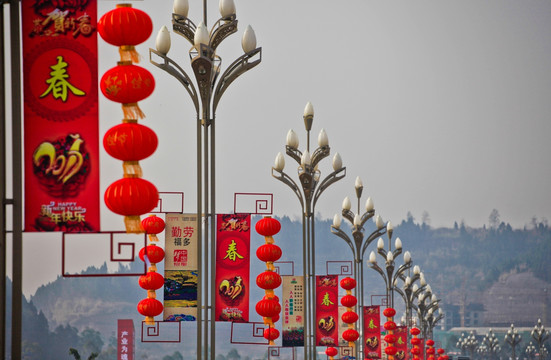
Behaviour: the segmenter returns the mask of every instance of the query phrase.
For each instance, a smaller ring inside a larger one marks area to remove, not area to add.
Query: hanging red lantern
[[[263,300],[269,299],[276,300],[279,304],[279,297],[273,293],[269,293],[263,296]]]
[[[420,329],[415,327],[414,327],[410,329],[410,334],[414,335],[415,336],[419,335],[420,333]]]
[[[433,348],[429,348],[426,350],[427,354],[432,355],[436,354],[435,353],[435,349]]]
[[[397,327],[395,322],[391,321],[388,321],[384,323],[384,328],[387,330],[395,330],[396,328]]]
[[[132,4],[118,4],[116,9],[109,11],[100,18],[97,24],[97,28],[100,35],[105,41],[112,45],[121,47],[119,49],[122,59],[130,59],[135,62],[139,62],[139,56],[135,49],[135,45],[141,44],[147,40],[151,34],[153,29],[153,25],[151,19],[148,14],[138,9],[132,8]]]
[[[100,88],[105,97],[112,101],[124,104],[136,103],[148,97],[153,91],[155,87],[155,80],[151,73],[146,69],[124,61],[107,71],[102,77],[100,81]]]
[[[426,340],[426,345],[429,346],[434,346],[435,342],[433,341],[435,340],[430,339]]]
[[[388,355],[392,356],[396,354],[397,352],[397,348],[393,346],[387,346],[385,349],[385,353]]]
[[[348,311],[344,313],[343,313],[341,317],[342,321],[347,324],[351,324],[356,322],[357,320],[358,322],[359,315],[352,311]]]
[[[396,342],[397,338],[397,336],[393,334],[386,334],[384,338],[385,342],[392,344]]]
[[[353,342],[357,340],[359,337],[359,333],[354,329],[348,329],[344,331],[342,335],[343,339],[349,342]]]
[[[155,245],[148,245],[140,250],[139,255],[140,259],[145,262],[145,256],[146,254],[148,258],[151,263],[157,263],[161,262],[164,258],[165,254],[164,250],[160,247]]]
[[[164,284],[164,277],[160,274],[151,270],[144,275],[140,276],[139,281],[139,286],[144,289],[147,290],[157,290],[161,288]]]
[[[258,275],[256,279],[256,282],[259,287],[266,290],[269,289],[274,289],[280,286],[282,281],[281,276],[278,274],[272,271],[264,271],[264,272]]]
[[[341,298],[341,304],[346,307],[350,308],[355,306],[357,304],[357,300],[355,296],[351,295],[346,295]]]
[[[265,329],[263,334],[264,338],[270,341],[276,340],[279,336],[280,335],[279,331],[275,328],[271,327]]]
[[[336,356],[338,354],[338,350],[336,348],[332,347],[328,347],[325,352],[326,355],[329,356]]]
[[[421,339],[415,337],[411,339],[411,344],[414,345],[420,345],[421,343]]]
[[[277,314],[271,317],[272,324],[273,323],[277,322],[280,318],[280,316],[281,315]]]
[[[387,317],[393,317],[396,313],[395,309],[391,308],[387,308],[383,310],[383,315]]]
[[[344,278],[340,281],[340,285],[343,289],[347,290],[351,290],[355,288],[356,286],[356,280],[352,278],[348,277],[345,278]]]
[[[256,223],[255,228],[256,232],[263,236],[268,237],[270,237],[276,234],[280,231],[281,227],[281,226],[280,222],[276,219],[269,217],[264,217]]]
[[[280,313],[281,310],[281,306],[278,301],[269,299],[271,300],[262,300],[257,303],[255,308],[257,313],[261,316],[264,317],[268,317],[270,318]]]
[[[108,208],[115,213],[129,217],[134,217],[133,221],[138,221],[138,230],[141,231],[141,222],[138,216],[147,213],[154,209],[158,205],[159,195],[157,189],[151,182],[140,178],[134,178],[130,177],[118,180],[111,184],[107,189],[104,195],[104,200]]]
[[[280,259],[282,255],[282,251],[280,247],[274,244],[263,244],[257,249],[256,254],[259,260],[260,260],[264,262],[274,262]]]
[[[143,125],[133,122],[125,122],[109,129],[105,134],[103,140],[103,145],[107,153],[111,156],[119,160],[126,161],[139,161],[148,157],[154,153],[158,145],[158,138],[154,131]]]
[[[418,356],[418,354],[419,356],[421,352],[419,348],[420,347],[416,347],[412,348],[410,352],[414,355]]]
[[[440,355],[445,353],[445,350],[441,348],[439,348],[438,350],[437,348],[437,353],[440,354]]]
[[[158,234],[164,231],[165,229],[165,221],[161,218],[155,215],[149,215],[148,217],[144,218],[141,222],[143,228],[146,234]]]
[[[163,304],[156,299],[152,298],[147,298],[140,301],[137,306],[137,309],[140,314],[147,317],[151,322],[153,317],[161,314],[163,310]]]

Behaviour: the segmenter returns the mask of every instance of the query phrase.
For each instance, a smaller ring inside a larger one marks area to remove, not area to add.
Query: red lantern
[[[277,322],[280,318],[280,316],[281,315],[277,314],[271,317],[272,324],[273,323]]]
[[[358,314],[352,311],[348,311],[344,313],[343,313],[341,317],[342,321],[345,323],[350,324],[354,323],[359,319]]]
[[[412,354],[417,356],[420,355],[421,352],[419,348],[417,347],[415,347],[411,349],[411,352]]]
[[[264,262],[274,262],[280,259],[282,255],[282,251],[280,247],[276,245],[272,244],[264,244],[259,247],[256,252],[258,259]]]
[[[356,280],[352,278],[348,277],[345,278],[344,278],[340,281],[340,285],[343,289],[347,290],[351,290],[355,288],[356,286]]]
[[[279,297],[276,295],[272,293],[268,294],[267,294],[263,296],[263,300],[269,299],[276,300],[279,304]]]
[[[414,327],[410,329],[410,333],[415,336],[419,335],[420,333],[420,329],[415,327]]]
[[[116,9],[109,11],[100,18],[97,24],[97,29],[102,38],[110,44],[115,46],[132,45],[132,46],[140,44],[146,41],[152,33],[153,27],[152,21],[148,14],[138,9],[132,8],[130,4],[118,4]]]
[[[445,360],[449,360],[449,356],[448,355],[444,355],[441,357]]]
[[[336,348],[332,347],[328,347],[325,352],[326,355],[329,356],[336,356],[338,354],[338,350]]]
[[[359,333],[354,329],[348,329],[344,331],[342,335],[343,339],[349,342],[353,342],[357,340],[359,337]]]
[[[272,271],[264,271],[264,272],[258,275],[256,279],[256,282],[259,287],[266,290],[269,289],[274,289],[280,286],[282,280],[280,275]]]
[[[158,192],[155,186],[149,181],[139,178],[123,178],[112,183],[107,189],[104,195],[104,200],[108,208],[115,213],[126,216],[138,216],[149,212],[157,206],[159,198]]]
[[[383,315],[387,317],[393,317],[396,313],[396,311],[392,308],[387,308],[383,310]]]
[[[387,330],[392,330],[396,329],[396,323],[392,321],[387,321],[386,323],[385,321],[384,328]]]
[[[263,334],[264,338],[270,341],[276,340],[279,336],[280,334],[278,330],[275,328],[271,327],[265,329]]]
[[[107,153],[111,156],[119,160],[126,161],[137,161],[145,159],[154,153],[158,145],[158,138],[154,131],[143,125],[131,122],[127,122],[115,126],[109,129],[105,134],[103,140],[103,145]]]
[[[350,308],[355,306],[357,304],[357,300],[355,296],[351,295],[346,295],[341,298],[341,304],[346,307]]]
[[[163,309],[163,306],[161,302],[153,298],[147,298],[142,300],[138,303],[137,308],[138,312],[144,316],[149,317],[153,317],[158,315],[162,313]]]
[[[430,339],[426,340],[426,345],[429,346],[434,346],[435,342],[433,341],[435,340]]]
[[[397,336],[393,334],[386,334],[384,338],[385,342],[392,344],[396,342],[397,338]]]
[[[157,290],[161,288],[164,284],[164,277],[158,273],[153,271],[151,271],[146,274],[139,277],[139,286],[144,289],[147,290]]]
[[[160,247],[155,245],[148,245],[140,250],[139,255],[140,259],[145,262],[145,256],[146,254],[148,258],[151,263],[157,263],[161,262],[164,258],[165,254],[164,250]]]
[[[445,353],[445,350],[441,348],[440,347],[437,351],[438,355],[439,353],[440,355]]]
[[[267,237],[272,236],[276,234],[280,231],[281,227],[281,225],[279,221],[273,218],[269,217],[264,217],[256,223],[255,228],[256,232],[261,235]]]
[[[421,344],[421,339],[417,338],[412,338],[411,340],[411,344],[413,345],[417,345],[416,346]]]
[[[435,349],[431,347],[432,348],[429,348],[426,350],[427,354],[432,355],[436,354],[435,353]]]
[[[141,222],[142,226],[146,233],[147,234],[158,234],[164,231],[165,229],[165,223],[163,219],[154,215],[150,215],[142,220]]]
[[[385,349],[385,353],[388,355],[392,356],[396,354],[397,352],[397,348],[393,346],[387,346]]]
[[[257,303],[255,308],[257,313],[261,316],[264,317],[270,317],[270,318],[280,313],[281,309],[280,303],[275,300],[262,300]]]
[[[129,104],[136,103],[148,97],[153,91],[155,87],[155,81],[151,73],[144,68],[131,64],[131,62],[119,62],[117,66],[107,71],[102,77],[100,81],[100,88],[105,97],[112,101],[124,104]]]

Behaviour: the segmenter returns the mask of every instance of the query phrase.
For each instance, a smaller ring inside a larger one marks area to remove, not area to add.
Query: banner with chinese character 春
[[[319,346],[338,346],[338,309],[339,305],[338,294],[338,275],[325,275],[323,276],[316,276],[316,344]]]
[[[25,194],[24,215],[25,231],[45,231],[88,232],[100,230],[100,211],[98,95],[97,38],[96,26],[97,20],[97,0],[61,1],[22,0],[22,32],[24,109],[24,153],[23,164],[25,176],[24,190]]]
[[[396,341],[393,345],[397,348],[397,352],[395,356],[395,360],[405,360],[409,358],[408,353],[408,331],[407,326],[397,326],[393,333],[396,337]]]
[[[381,345],[380,311],[380,306],[364,306],[363,310],[364,322],[364,338],[365,344],[364,353],[366,358],[375,359],[380,359],[382,354]]]
[[[218,214],[217,219],[216,267],[215,285],[217,290],[215,304],[215,321],[249,322],[249,297],[250,287],[249,283],[250,271],[250,214]]]
[[[304,346],[304,278],[301,276],[282,276],[282,302],[281,302],[283,314],[281,317],[282,325],[282,347],[299,347]]]
[[[167,213],[165,219],[165,259],[164,308],[163,319],[166,321],[196,321],[197,313],[198,273],[197,256],[198,241],[197,238],[197,214],[191,214]]]
[[[119,319],[117,323],[117,360],[134,360],[134,325],[132,319]]]

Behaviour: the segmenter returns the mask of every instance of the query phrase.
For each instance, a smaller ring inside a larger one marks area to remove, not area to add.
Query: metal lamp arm
[[[412,264],[411,260],[409,263],[403,264],[399,267],[394,275],[393,280],[393,284],[407,269],[411,268]]]
[[[172,16],[173,31],[187,39],[193,46],[194,44],[194,37],[197,27],[189,18],[173,13]]]
[[[345,167],[333,172],[326,177],[319,185],[319,186],[315,191],[313,199],[313,206],[314,208],[318,200],[321,195],[329,186],[345,177],[346,175],[346,167]],[[338,174],[343,173],[342,176]]]
[[[363,228],[363,226],[367,220],[371,219],[375,214],[375,210],[370,210],[372,211],[366,212],[361,216],[361,222],[360,224]],[[386,231],[386,228],[385,229]]]
[[[302,210],[303,208],[304,210],[304,199],[302,194],[299,189],[300,189],[294,181],[285,173],[281,171],[279,171],[272,167],[272,176],[278,180],[284,183],[291,188],[298,198],[300,202]],[[279,176],[274,174],[274,172],[278,173],[280,175]]]
[[[386,227],[384,227],[376,230],[368,236],[362,247],[361,252],[362,258],[367,248],[375,239],[380,237],[384,235],[386,232]],[[385,253],[385,257],[386,259],[386,255]]]
[[[385,282],[385,285],[388,285],[388,283],[386,275],[383,270],[379,267],[377,263],[369,263],[369,266],[373,269],[377,271],[383,278]]]
[[[355,214],[350,210],[342,209],[342,216],[347,220],[354,226],[354,220]]]
[[[222,75],[220,80],[217,85],[214,93],[213,104],[213,110],[215,113],[219,102],[223,94],[227,89],[231,83],[241,75],[256,66],[261,62],[261,58],[262,48],[260,47],[255,49],[250,52],[243,55],[238,58],[226,69]],[[258,54],[259,58],[253,61],[249,61]]]
[[[341,238],[348,244],[352,251],[355,260],[356,258],[357,260],[357,255],[353,243],[349,237],[345,232],[340,229],[336,228],[332,225],[331,226],[331,232]]]
[[[199,105],[199,101],[197,93],[192,81],[185,71],[175,62],[167,56],[155,50],[150,48],[150,61],[152,64],[165,71],[177,79],[184,87],[190,96],[196,109],[196,113],[200,113]],[[152,58],[152,54],[155,54],[165,60],[163,64],[155,62]]]
[[[394,287],[394,291],[398,292],[401,296],[404,301],[404,302],[406,305],[410,303],[409,302],[408,300],[409,300],[404,292],[398,287]]]
[[[329,145],[325,145],[316,149],[312,155],[311,159],[311,163],[312,167],[315,167],[319,162],[330,154],[330,149]]]

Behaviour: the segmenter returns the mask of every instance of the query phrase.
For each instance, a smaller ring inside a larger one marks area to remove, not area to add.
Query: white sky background
[[[550,117],[551,113],[551,2],[538,0],[512,1],[499,0],[427,1],[305,0],[295,1],[235,0],[240,29],[217,48],[224,69],[242,54],[241,37],[248,23],[254,28],[258,44],[263,50],[261,64],[236,80],[222,97],[216,117],[217,213],[232,212],[234,192],[274,193],[274,215],[299,217],[301,205],[288,187],[270,176],[276,153],[285,151],[286,134],[292,127],[300,137],[300,150],[305,150],[306,138],[302,117],[305,104],[311,100],[316,112],[310,141],[314,148],[320,128],[327,130],[332,154],[319,165],[323,177],[332,171],[331,162],[334,152],[340,152],[348,176],[328,189],[321,197],[315,210],[328,219],[340,211],[344,196],[355,197],[354,180],[359,175],[364,183],[362,206],[370,195],[383,219],[398,225],[410,210],[418,222],[424,210],[429,213],[432,227],[452,227],[455,220],[476,227],[487,224],[491,209],[499,209],[501,220],[522,228],[534,216],[551,220],[551,191],[547,190],[551,173]],[[186,213],[195,211],[196,176],[195,171],[195,111],[185,89],[174,78],[149,63],[148,47],[155,47],[156,33],[164,24],[171,30],[172,1],[166,0],[132,1],[133,6],[151,14],[155,30],[147,42],[137,47],[143,58],[139,65],[150,70],[158,83],[154,94],[139,104],[147,116],[141,123],[155,130],[160,140],[156,154],[141,162],[145,179],[152,181],[160,191],[184,191]],[[120,105],[107,101],[100,93],[100,136],[123,119]],[[121,162],[109,157],[102,148],[101,197],[108,185],[122,176]],[[172,47],[168,54],[193,77],[188,57],[189,42],[171,31]],[[99,38],[99,77],[117,63],[119,51]],[[48,243],[39,238],[26,236],[25,259],[43,248],[59,247],[59,238]],[[122,217],[115,216],[102,204],[102,230],[123,230]],[[202,18],[202,1],[190,0],[190,17],[197,25]],[[46,280],[24,277],[24,294],[30,295]],[[208,28],[219,18],[218,1],[208,1]],[[98,1],[99,16],[115,7],[116,1]],[[287,156],[285,171],[296,180],[296,163]],[[59,251],[50,258],[58,269]]]

